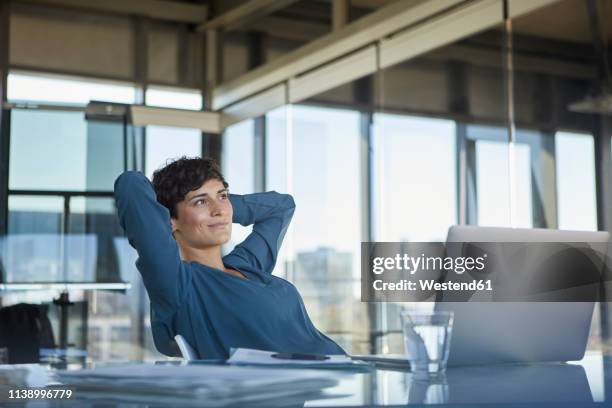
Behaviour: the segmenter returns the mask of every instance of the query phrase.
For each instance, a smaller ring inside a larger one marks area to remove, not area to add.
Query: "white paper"
[[[337,381],[331,373],[311,370],[301,370],[279,369],[274,370],[251,367],[243,367],[208,365],[189,365],[185,366],[138,364],[103,367],[88,370],[68,371],[58,372],[58,380],[67,385],[74,386],[79,389],[110,396],[122,394],[130,394],[136,399],[141,400],[144,396],[150,398],[192,398],[212,400],[222,405],[231,400],[269,398],[276,396],[284,396],[316,391],[336,385]]]

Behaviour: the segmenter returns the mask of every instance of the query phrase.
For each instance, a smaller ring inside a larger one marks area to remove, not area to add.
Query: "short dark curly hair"
[[[157,201],[168,209],[172,218],[177,218],[177,214],[176,207],[179,202],[183,201],[186,195],[191,191],[198,189],[206,182],[212,179],[216,179],[222,182],[225,188],[229,186],[225,180],[217,163],[214,159],[210,158],[190,157],[183,156],[168,163],[163,167],[157,170],[153,174],[153,179],[152,183],[157,197]]]

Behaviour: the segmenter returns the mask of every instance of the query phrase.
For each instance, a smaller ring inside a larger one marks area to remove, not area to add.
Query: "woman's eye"
[[[195,203],[195,205],[199,206],[205,204],[205,201],[200,199],[201,200],[197,200]]]
[[[228,198],[228,194],[224,193],[225,194],[221,194],[220,198],[223,200],[227,199]]]

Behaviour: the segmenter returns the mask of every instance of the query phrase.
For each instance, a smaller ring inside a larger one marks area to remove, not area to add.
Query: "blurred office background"
[[[612,76],[611,72],[612,2],[607,0],[145,0],[137,1],[3,0],[0,4],[0,93],[3,105],[0,121],[0,301],[3,308],[20,303],[43,304],[53,330],[53,346],[83,352],[92,360],[161,358],[151,340],[148,298],[134,264],[136,257],[118,224],[112,193],[114,179],[126,169],[143,171],[148,177],[169,158],[206,155],[218,159],[234,194],[273,190],[292,193],[298,206],[274,273],[293,282],[299,288],[315,325],[352,353],[402,352],[398,310],[406,304],[360,302],[359,250],[361,241],[444,241],[450,224],[608,230],[612,225]],[[609,305],[605,301],[596,306],[588,348],[602,349],[612,333]],[[250,230],[236,226],[228,251]]]

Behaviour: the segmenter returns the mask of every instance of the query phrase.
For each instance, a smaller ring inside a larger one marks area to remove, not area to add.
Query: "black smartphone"
[[[302,360],[321,361],[326,360],[330,358],[329,356],[316,354],[298,353],[276,353],[271,355],[273,358],[291,360]]]

